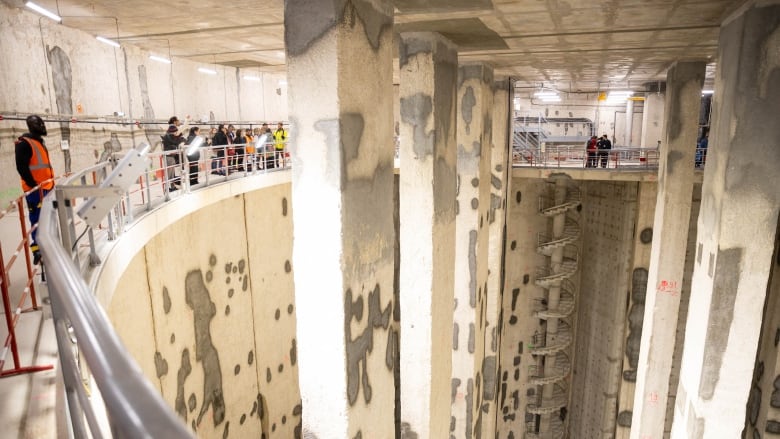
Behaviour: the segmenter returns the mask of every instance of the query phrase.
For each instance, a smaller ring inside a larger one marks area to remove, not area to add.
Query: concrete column
[[[451,437],[458,439],[470,437],[476,425],[480,425],[483,413],[480,409],[483,398],[482,370],[484,360],[485,320],[484,316],[487,294],[488,219],[490,208],[490,146],[492,141],[493,79],[493,70],[484,64],[472,64],[459,67],[458,84],[458,115],[457,128],[458,160],[457,164],[458,182],[456,212],[455,290],[453,337],[452,410]]]
[[[292,183],[294,243],[293,250],[300,390],[303,407],[303,437],[336,438],[385,438],[394,436],[394,333],[391,329],[394,264],[393,185],[393,97],[392,82],[393,32],[393,6],[388,2],[377,0],[354,0],[346,3],[285,0],[285,28],[293,168]]]
[[[780,45],[779,32],[780,0],[749,2],[723,23],[720,30],[712,128],[703,185],[689,314],[671,438],[740,437],[746,421],[746,408],[754,367],[770,275],[777,262],[773,256],[780,212],[780,150],[777,146],[780,132],[777,116],[780,112],[780,59],[777,55]],[[766,309],[767,315],[777,310]]]
[[[639,358],[631,434],[631,439],[663,439],[667,397],[669,393],[669,377],[672,366],[678,315],[683,281],[685,257],[693,187],[694,157],[698,125],[699,105],[706,66],[705,62],[684,62],[674,64],[667,73],[666,128],[665,139],[661,146],[657,197],[652,245]]]
[[[664,131],[664,119],[665,95],[660,93],[651,93],[646,95],[643,108],[642,130],[640,147],[645,148],[655,148],[662,138]]]
[[[633,128],[634,108],[634,100],[629,98],[626,102],[626,116],[624,140],[623,146],[633,146],[632,132]]]
[[[456,98],[458,67],[456,46],[438,33],[403,33],[400,44],[400,164],[400,299],[402,320],[401,359],[401,416],[403,437],[447,438],[450,424],[450,383],[452,359],[450,346],[442,341],[451,337],[455,247],[455,203],[457,146],[456,141]]]
[[[506,205],[509,181],[507,161],[510,147],[509,142],[510,83],[508,79],[495,82],[492,127],[493,140],[491,149],[490,208],[488,219],[489,225],[487,299],[485,321],[485,357],[482,373],[484,385],[482,409],[483,411],[482,438],[495,437],[498,381],[497,368],[500,363],[498,354],[501,332],[501,313],[503,290],[502,284]]]

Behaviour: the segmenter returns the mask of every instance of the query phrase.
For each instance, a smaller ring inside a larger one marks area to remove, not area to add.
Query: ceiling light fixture
[[[62,18],[56,14],[30,1],[29,1],[24,5],[40,14],[57,22],[61,22]]]
[[[200,72],[206,74],[212,75],[216,75],[218,73],[214,70],[208,69],[203,67],[199,67],[198,70]]]
[[[97,36],[96,39],[101,42],[118,48],[121,45],[115,41],[105,38],[101,36]]]
[[[714,90],[702,90],[702,95],[712,95],[714,94]]]
[[[153,55],[150,55],[149,58],[150,59],[155,61],[164,63],[169,64],[171,64],[171,60],[161,57]]]

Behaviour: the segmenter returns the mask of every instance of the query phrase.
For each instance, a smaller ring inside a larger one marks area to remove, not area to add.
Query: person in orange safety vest
[[[43,137],[47,135],[47,130],[43,120],[38,115],[29,115],[26,120],[29,131],[18,138],[15,143],[15,156],[16,168],[21,178],[21,186],[25,194],[28,210],[29,219],[32,230],[30,248],[33,254],[34,264],[38,264],[40,260],[40,251],[36,240],[37,232],[36,226],[39,218],[43,198],[54,186],[54,173]]]

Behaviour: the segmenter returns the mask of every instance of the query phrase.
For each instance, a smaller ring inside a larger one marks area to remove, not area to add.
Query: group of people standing
[[[587,142],[586,147],[587,156],[586,167],[591,168],[595,168],[599,167],[599,161],[602,168],[606,168],[608,163],[609,155],[609,151],[613,146],[606,133],[600,138],[594,136]]]
[[[212,128],[208,136],[202,139],[203,145],[212,147],[214,154],[210,167],[211,174],[226,176],[232,172],[251,171],[253,165],[266,169],[284,166],[286,158],[286,148],[288,133],[282,122],[279,122],[276,130],[272,131],[266,122],[261,127],[237,130],[233,124],[221,124],[216,128]],[[183,124],[174,116],[169,119],[169,127],[162,137],[163,151],[179,151],[182,145],[187,146],[192,145],[200,135],[200,129],[196,126],[191,127],[185,140],[184,134],[187,130],[188,121]],[[170,182],[169,191],[178,190],[181,181],[175,176],[176,169],[181,162],[180,154],[168,154],[166,158],[168,181]],[[186,157],[190,165],[188,170],[190,185],[198,184],[199,152],[197,148]],[[256,145],[256,140],[261,140],[262,136],[266,136],[261,145]]]

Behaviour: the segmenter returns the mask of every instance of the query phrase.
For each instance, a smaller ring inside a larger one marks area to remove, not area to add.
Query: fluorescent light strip
[[[710,95],[714,94],[714,90],[702,90],[702,95]]]
[[[534,96],[538,97],[553,96],[558,96],[558,93],[554,91],[539,91],[534,93]]]
[[[244,77],[243,75],[243,79],[250,81],[260,81],[261,79],[260,77],[256,76],[249,75],[245,75]]]
[[[117,48],[120,47],[120,44],[115,41],[105,38],[101,36],[98,36],[95,38],[99,41]]]
[[[151,55],[148,57],[152,60],[168,64],[171,64],[171,60],[161,57],[153,55]]]
[[[560,102],[561,100],[562,99],[558,96],[544,96],[540,99],[544,102]]]
[[[38,5],[32,2],[28,1],[25,6],[39,13],[40,14],[45,16],[57,22],[61,22],[62,18],[54,13],[49,11]]]
[[[201,67],[197,69],[199,70],[198,71],[202,73],[211,75],[215,75],[218,73],[214,70],[211,70],[206,68]]]

